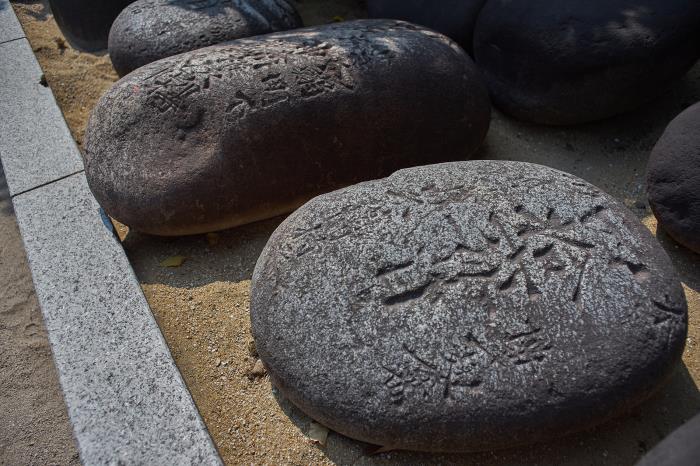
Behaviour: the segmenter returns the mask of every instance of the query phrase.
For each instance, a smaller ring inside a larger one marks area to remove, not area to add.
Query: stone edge
[[[20,38],[0,44],[0,81],[3,85],[3,91],[0,95],[0,130],[3,140],[0,152],[6,171],[6,180],[11,195],[16,195],[51,182],[56,178],[68,176],[83,170],[83,165],[76,144],[58,107],[53,94],[46,81],[40,66],[27,39]]]
[[[113,233],[106,234],[109,224],[101,209],[96,208],[81,222],[83,230],[92,236],[89,246],[110,250],[119,263],[95,262],[91,253],[63,255],[49,244],[60,245],[70,240],[60,234],[75,228],[76,218],[60,213],[49,215],[54,224],[46,224],[36,213],[35,208],[45,202],[50,205],[58,185],[74,182],[76,177],[84,179],[82,170],[69,176],[59,177],[32,189],[12,196],[12,200],[28,258],[37,295],[45,318],[54,357],[70,420],[83,464],[119,464],[123,461],[139,463],[147,457],[159,464],[183,464],[184,459],[193,464],[222,464],[220,457],[167,346],[123,249]],[[117,351],[98,354],[87,354],[86,349],[98,349],[106,347],[108,337],[113,336],[112,328],[104,326],[110,320],[104,318],[105,311],[118,320],[121,309],[128,309],[141,316],[138,332],[131,321],[123,319],[118,323],[126,328],[119,336],[131,341],[118,341],[118,347],[143,348],[160,356],[158,368],[142,363],[147,359],[149,364],[155,359]],[[115,283],[105,283],[111,294],[97,298],[89,293],[57,293],[57,287],[68,287],[68,282],[76,277],[60,271],[80,271],[82,276],[107,277]],[[25,37],[12,8],[7,0],[1,0],[0,29],[19,27],[21,36],[0,41],[0,45]],[[85,205],[98,205],[85,183],[72,198],[62,200],[65,205],[84,211]],[[115,414],[115,400],[135,399],[149,403],[147,420],[136,406],[125,406]],[[153,393],[154,373],[161,377],[165,374],[169,382],[168,393]],[[88,333],[87,338],[77,341],[65,337],[77,331]],[[194,434],[197,439],[178,437],[184,430]],[[135,431],[150,438],[132,438]],[[7,140],[0,137],[0,152]],[[95,383],[94,390],[84,384]],[[34,133],[42,138],[40,128]],[[111,380],[116,373],[121,380]],[[70,149],[78,152],[74,143]],[[8,176],[22,176],[11,172]]]

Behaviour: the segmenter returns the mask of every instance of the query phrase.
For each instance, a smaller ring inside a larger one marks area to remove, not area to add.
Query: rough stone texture
[[[163,235],[193,234],[231,227],[288,212],[315,195],[362,180],[378,178],[403,167],[470,157],[483,140],[489,126],[490,108],[487,92],[471,59],[447,37],[401,21],[363,20],[272,34],[206,48],[153,62],[121,79],[100,101],[90,117],[85,146],[86,171],[91,188],[108,214],[136,230]]]
[[[122,76],[144,65],[166,57],[235,39],[302,27],[302,20],[292,5],[284,0],[139,0],[122,11],[113,24],[109,38],[109,55],[116,71]]]
[[[0,237],[2,241],[0,248],[0,356],[0,430],[0,465],[45,465],[80,466],[78,452],[73,436],[44,324],[34,290],[32,279],[1,166],[0,167]]]
[[[25,37],[24,32],[19,23],[12,9],[9,0],[0,0],[0,44],[11,40],[15,40],[19,38]]]
[[[83,464],[221,464],[213,444],[170,354],[122,248],[88,188],[82,172],[13,198],[17,219],[23,238],[71,421]]]
[[[650,205],[661,226],[679,243],[700,254],[700,103],[696,103],[677,116],[668,126],[652,151],[648,167],[647,188]]]
[[[71,44],[75,48],[87,51],[95,51],[107,49],[109,32],[113,22],[122,10],[135,0],[49,0],[50,7],[56,21],[65,37]]]
[[[472,42],[474,27],[478,14],[486,0],[442,0],[438,2],[431,0],[368,0],[368,12],[370,17],[377,18],[393,18],[408,21],[428,27],[440,32],[452,38],[468,51],[472,50]]]
[[[681,285],[668,257],[634,215],[608,195],[572,175],[535,165],[515,162],[477,161],[445,164],[402,170],[384,180],[364,183],[315,198],[286,219],[272,236],[256,265],[252,283],[251,320],[257,350],[275,384],[292,401],[316,420],[352,438],[396,448],[426,450],[482,450],[503,448],[546,439],[585,428],[617,414],[650,395],[662,383],[682,354],[687,327],[687,308]]]
[[[77,172],[83,169],[82,161],[74,141],[51,92],[43,79],[43,73],[26,38],[0,44],[0,81],[2,88],[0,95],[0,157],[5,168],[7,182],[12,196]]]
[[[478,17],[474,38],[475,58],[484,73],[495,105],[519,119],[548,124],[574,124],[605,118],[631,109],[655,97],[673,81],[683,75],[700,56],[700,2],[688,0],[610,0],[602,2],[563,2],[556,0],[537,0],[518,2],[507,0],[488,0]]]
[[[642,460],[637,463],[637,466],[697,466],[700,456],[700,413],[671,434],[648,453]]]

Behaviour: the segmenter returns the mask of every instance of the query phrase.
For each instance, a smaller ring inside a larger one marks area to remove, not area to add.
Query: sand
[[[249,288],[253,267],[263,246],[281,218],[209,235],[181,238],[154,238],[120,227],[120,234],[145,294],[198,407],[224,460],[229,464],[479,464],[490,465],[525,464],[619,465],[631,464],[676,427],[700,411],[700,328],[700,257],[676,245],[663,232],[658,235],[661,245],[668,251],[682,277],[690,307],[690,332],[684,357],[667,386],[656,396],[624,417],[584,433],[548,443],[515,450],[460,455],[393,452],[371,455],[376,448],[331,432],[326,445],[317,445],[306,436],[312,422],[274,390],[267,377],[252,373],[257,360],[249,326]],[[683,108],[700,99],[700,64],[688,76],[655,101],[635,112],[599,123],[570,128],[547,128],[520,123],[495,112],[492,128],[479,158],[526,160],[569,171],[601,187],[626,203],[654,233],[657,227],[645,200],[643,178],[648,153],[668,121]],[[95,94],[107,87],[116,76],[107,68],[108,58],[56,48],[61,36],[47,11],[39,4],[15,5],[50,84],[77,139],[81,140],[87,114],[96,99]],[[306,0],[296,3],[308,24],[360,17],[365,13],[361,4],[354,0]],[[178,268],[161,267],[161,261],[173,256],[185,256],[185,262]],[[70,90],[91,89],[96,93],[76,92]]]

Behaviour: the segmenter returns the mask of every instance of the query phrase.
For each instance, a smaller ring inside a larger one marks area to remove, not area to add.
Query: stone
[[[489,127],[490,105],[487,91],[470,57],[449,38],[408,23],[390,20],[359,20],[238,40],[156,61],[137,70],[117,82],[98,103],[91,116],[86,133],[85,152],[86,172],[92,191],[109,215],[139,231],[161,235],[197,234],[236,226],[289,212],[316,195],[363,180],[386,176],[399,168],[470,157],[481,144]]]
[[[656,446],[637,463],[637,466],[697,466],[700,455],[700,419],[700,415],[697,415],[672,433]]]
[[[122,246],[89,190],[83,173],[78,173],[18,195],[12,199],[49,338],[66,406],[80,454],[81,465],[146,464],[189,465],[222,465],[221,460],[148,305]]]
[[[467,50],[471,52],[474,27],[479,12],[486,0],[442,0],[438,2],[431,0],[368,0],[368,13],[371,18],[390,18],[403,20],[429,27],[450,37]]]
[[[688,108],[680,114],[669,124],[653,149],[648,163],[647,184],[647,192],[651,207],[661,227],[675,240],[689,249],[700,254],[700,102]]]
[[[0,0],[0,44],[10,41],[25,37],[24,32],[15,14],[9,0]]]
[[[53,95],[51,89],[42,84],[43,73],[28,41],[22,38],[0,45],[0,80],[3,90],[0,94],[0,157],[5,170],[7,182],[11,197],[83,170],[83,164],[78,149]]]
[[[556,0],[533,0],[525,2],[506,0],[488,0],[478,16],[474,37],[475,60],[483,71],[495,105],[505,112],[522,120],[553,125],[577,124],[605,118],[631,110],[654,98],[681,76],[700,58],[700,2],[684,0],[610,0],[602,2],[563,2]]]
[[[687,331],[687,306],[680,282],[666,253],[647,230],[624,205],[577,177],[545,167],[521,162],[475,161],[448,163],[402,170],[385,179],[363,183],[314,198],[286,219],[273,234],[258,261],[252,278],[251,323],[258,353],[279,391],[313,419],[346,436],[395,449],[442,451],[470,451],[500,449],[544,440],[590,427],[644,400],[662,384],[680,359]]]
[[[235,39],[302,27],[302,20],[293,6],[285,0],[177,0],[138,0],[122,11],[111,28],[109,39],[109,52],[115,71],[122,76],[144,65],[166,57]]]
[[[262,361],[259,358],[255,363],[253,367],[250,372],[251,377],[254,378],[264,377],[267,373],[267,372]]]
[[[49,0],[51,11],[62,33],[74,48],[91,52],[107,49],[109,32],[113,22],[122,10],[135,0]]]

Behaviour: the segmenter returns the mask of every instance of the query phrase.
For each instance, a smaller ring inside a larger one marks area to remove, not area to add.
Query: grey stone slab
[[[221,464],[220,459],[190,395],[177,369],[120,244],[115,237],[109,223],[104,221],[99,206],[90,192],[83,174],[79,173],[14,197],[15,210],[29,260],[37,293],[44,316],[66,402],[83,464],[198,464]]]
[[[52,94],[51,89],[42,84],[42,71],[27,40],[21,39],[0,44],[0,157],[4,166],[8,185],[12,196],[74,173],[83,169],[82,161],[73,139]]]
[[[9,0],[0,0],[0,44],[12,40],[25,37],[24,32],[10,4]]]

